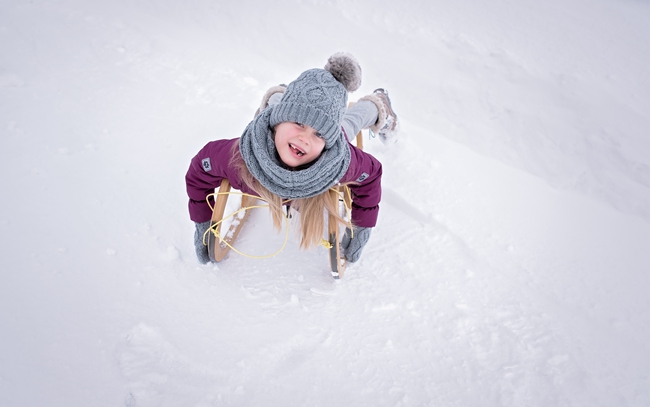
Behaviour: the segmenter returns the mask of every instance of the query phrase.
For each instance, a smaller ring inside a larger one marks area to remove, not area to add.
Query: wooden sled
[[[235,241],[248,216],[250,209],[243,211],[243,213],[230,226],[228,231],[224,234],[221,233],[221,224],[216,226],[220,239],[213,232],[208,233],[208,250],[211,261],[219,262],[225,258]],[[342,256],[340,249],[341,232],[338,223],[333,215],[328,215],[328,236],[330,265],[332,276],[336,279],[342,278],[346,267],[346,261]],[[223,179],[218,191],[211,220],[211,227],[223,219],[226,206],[231,186],[227,179]],[[346,194],[343,187],[339,187],[339,191],[333,190],[329,191],[331,198],[334,202],[337,208],[343,202],[349,209],[351,206],[351,201],[350,196]],[[241,209],[246,208],[255,204],[256,198],[245,195],[242,195]],[[356,137],[356,143],[358,148],[363,149],[363,135],[360,131]]]
[[[244,211],[242,215],[236,218],[231,224],[228,230],[225,234],[221,233],[222,224],[216,225],[217,233],[223,238],[219,239],[213,232],[208,233],[208,251],[211,261],[218,262],[224,259],[236,239],[250,212],[250,209]],[[211,228],[217,223],[223,220],[225,210],[231,186],[227,179],[223,179],[217,194],[211,221]],[[255,204],[256,199],[247,195],[242,195],[241,208],[245,208]]]
[[[338,222],[333,215],[329,214],[328,217],[328,235],[330,267],[332,275],[336,280],[342,278],[347,263],[340,250],[340,242],[341,234]],[[346,194],[343,187],[338,187],[338,193],[335,189],[329,191],[331,198],[334,202],[336,207],[339,207],[342,198],[344,204],[347,208],[351,208],[351,201],[350,196]]]
[[[335,217],[330,214],[328,217],[328,242],[330,247],[329,251],[330,267],[332,275],[335,279],[339,279],[343,277],[347,263],[340,250],[341,231]],[[351,208],[351,197],[345,193],[344,187],[339,186],[338,191],[330,190],[330,196],[334,201],[337,208],[342,198],[347,208]],[[363,150],[363,136],[362,131],[359,131],[356,136],[356,147]],[[347,107],[352,106],[353,102],[350,102]]]

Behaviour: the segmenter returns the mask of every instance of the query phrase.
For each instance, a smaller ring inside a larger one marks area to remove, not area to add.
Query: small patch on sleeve
[[[359,183],[364,181],[365,180],[369,177],[369,174],[368,174],[364,172],[363,172],[361,176],[356,180],[356,182],[360,182]]]
[[[205,172],[208,172],[212,170],[210,159],[209,157],[202,159],[202,166]]]

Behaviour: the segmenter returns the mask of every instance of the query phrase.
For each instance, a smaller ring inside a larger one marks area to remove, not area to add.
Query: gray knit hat
[[[349,54],[343,53],[338,53],[331,56],[323,69],[311,69],[304,72],[294,81],[289,84],[280,103],[274,106],[269,125],[274,126],[282,122],[296,122],[309,125],[319,132],[326,142],[325,148],[331,148],[340,136],[342,118],[347,107],[348,93],[357,90],[361,83],[361,69],[355,58]]]
[[[280,102],[265,109],[249,124],[240,139],[239,147],[243,159],[251,174],[270,192],[286,199],[305,198],[321,194],[339,182],[349,167],[351,155],[347,140],[341,129],[341,122],[347,106],[347,92],[357,90],[361,83],[361,68],[354,57],[345,53],[337,53],[330,57],[324,69],[311,69],[304,72],[294,81],[289,84]],[[296,122],[309,125],[319,132],[325,141],[325,147],[321,155],[307,168],[298,170],[286,168],[278,157],[273,140],[273,127],[282,122]]]

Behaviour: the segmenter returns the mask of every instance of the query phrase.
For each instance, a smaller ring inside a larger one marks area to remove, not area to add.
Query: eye
[[[302,128],[304,128],[304,124],[303,123],[295,122],[294,122],[296,125]]]

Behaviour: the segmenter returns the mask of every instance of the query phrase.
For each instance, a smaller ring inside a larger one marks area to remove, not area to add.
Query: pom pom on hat
[[[361,86],[362,74],[361,68],[355,57],[348,53],[342,52],[338,52],[329,57],[324,69],[331,73],[337,81],[339,81],[345,88],[349,92],[354,92]]]

